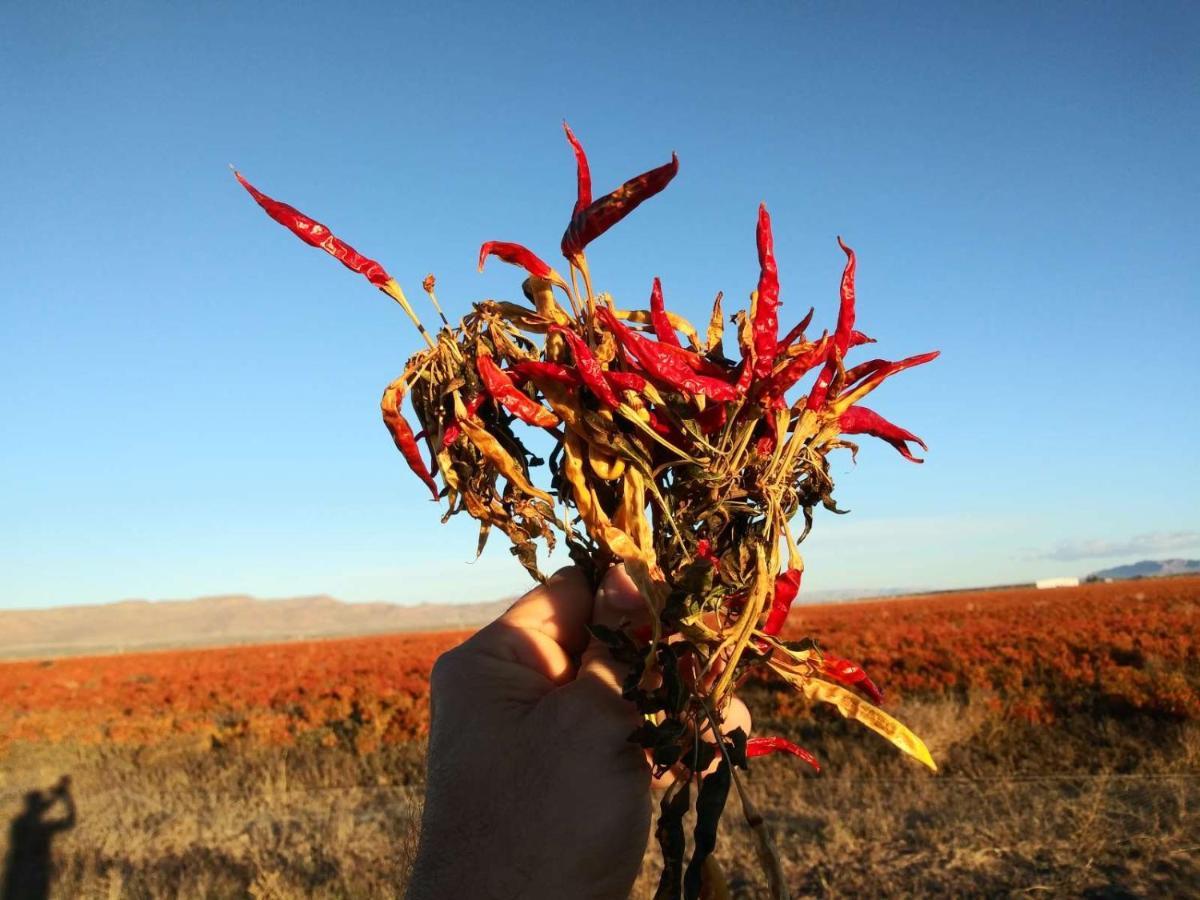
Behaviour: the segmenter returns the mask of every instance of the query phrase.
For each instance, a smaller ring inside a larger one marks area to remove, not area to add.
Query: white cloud
[[[1187,550],[1200,547],[1200,532],[1193,531],[1150,532],[1123,540],[1094,539],[1059,542],[1052,550],[1040,554],[1040,558],[1061,561],[1072,561],[1096,558],[1107,558],[1134,555],[1150,555]]]

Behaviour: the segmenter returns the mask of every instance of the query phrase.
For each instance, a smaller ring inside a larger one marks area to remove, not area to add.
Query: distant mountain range
[[[0,658],[90,654],[202,646],[213,646],[414,631],[473,629],[493,620],[511,604],[513,598],[477,603],[449,603],[406,606],[386,603],[347,603],[325,595],[266,600],[246,595],[222,595],[186,600],[129,600],[103,605],[67,606],[33,610],[0,610]],[[834,602],[895,595],[899,590],[847,590],[816,591],[806,597],[808,603]]]
[[[1155,577],[1196,573],[1200,573],[1200,560],[1170,559],[1166,560],[1145,560],[1130,564],[1109,568],[1092,573],[1088,578],[1117,580],[1144,577]]]
[[[129,600],[105,605],[60,607],[37,610],[0,611],[0,657],[7,657],[116,652],[128,650],[281,641],[305,638],[359,635],[387,632],[466,629],[476,627],[495,618],[512,600],[465,604],[424,604],[409,606],[381,603],[345,603],[325,595],[266,600],[241,594],[176,601]]]
[[[401,605],[385,603],[347,603],[325,595],[266,600],[246,595],[221,595],[188,600],[128,600],[104,605],[68,606],[34,610],[0,610],[0,659],[255,643],[397,632],[473,629],[492,620],[512,602],[511,598],[479,603]],[[1098,571],[1091,576],[1098,579],[1119,579],[1200,573],[1199,560],[1145,561]],[[823,590],[805,594],[804,601],[809,604],[862,600],[918,593],[913,588]]]

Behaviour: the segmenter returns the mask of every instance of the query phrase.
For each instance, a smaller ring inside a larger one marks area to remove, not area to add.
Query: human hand
[[[432,675],[432,719],[421,843],[408,888],[408,900],[432,898],[582,898],[588,900],[627,898],[641,864],[649,834],[651,773],[643,751],[626,740],[641,720],[634,706],[620,697],[624,672],[601,643],[591,640],[586,625],[648,622],[644,601],[622,568],[611,569],[594,596],[580,570],[568,567],[522,598],[502,616],[436,662]],[[727,728],[749,726],[741,704],[727,714]]]

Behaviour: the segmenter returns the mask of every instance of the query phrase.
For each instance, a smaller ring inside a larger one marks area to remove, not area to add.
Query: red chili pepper
[[[776,395],[781,395],[787,391],[809,371],[813,368],[825,362],[832,344],[829,335],[823,335],[821,339],[809,350],[792,358],[783,369],[773,377],[771,392]]]
[[[666,437],[676,442],[680,441],[680,436],[677,430],[668,423],[662,421],[653,410],[647,410],[648,419],[647,424],[657,433],[661,436]]]
[[[400,379],[386,387],[381,400],[381,410],[384,423],[409,467],[423,482],[430,490],[434,500],[438,499],[439,491],[421,455],[412,430],[400,411],[404,387]]]
[[[650,310],[653,329],[658,340],[663,344],[677,347],[681,347],[678,337],[667,316],[661,286],[660,279],[655,276],[650,301]]]
[[[764,204],[760,204],[756,235],[760,272],[753,325],[755,348],[754,376],[760,379],[769,377],[772,371],[777,350],[778,336],[778,304],[779,288],[777,268],[773,251],[773,241],[770,218]]]
[[[775,452],[776,442],[775,434],[771,433],[760,436],[755,442],[755,450],[760,456],[767,457],[771,456]]]
[[[851,335],[849,345],[851,348],[866,344],[876,343],[876,339],[870,337],[859,331],[855,330],[851,332]]]
[[[856,258],[853,250],[846,245],[839,235],[837,242],[848,258],[844,269],[840,289],[840,304],[838,320],[834,338],[835,352],[839,360],[843,357],[849,348],[855,319],[855,286]]]
[[[443,447],[450,447],[462,433],[461,428],[456,418],[451,418],[448,422],[443,433]],[[486,400],[486,394],[480,393],[466,400],[465,407],[469,416],[474,416]]]
[[[779,343],[776,352],[777,355],[785,352],[804,332],[811,322],[815,312],[815,308],[811,307],[806,316],[790,330],[786,336]]]
[[[873,411],[861,406],[851,406],[839,415],[839,428],[843,434],[867,434],[882,439],[891,445],[907,459],[915,463],[923,463],[924,459],[916,458],[908,448],[907,442],[912,442],[921,446],[924,451],[928,449],[924,441],[910,432],[895,425]]]
[[[611,409],[620,406],[620,401],[605,377],[605,373],[587,345],[579,336],[569,329],[553,324],[549,331],[562,335],[570,345],[575,359],[575,367],[582,379],[585,386],[603,403]]]
[[[577,198],[572,215],[578,214],[592,203],[590,171],[588,161],[583,148],[566,122],[564,120],[563,125],[566,136],[573,150],[576,159],[577,169]]]
[[[604,373],[606,379],[615,390],[629,390],[639,394],[643,393],[646,389],[647,385],[646,379],[637,373],[607,370]]]
[[[701,559],[709,563],[711,566],[716,567],[719,563],[719,559],[712,550],[710,539],[704,538],[697,541],[696,548],[696,556]]]
[[[905,370],[931,361],[940,355],[940,351],[933,351],[893,362],[874,360],[856,367],[847,373],[846,383],[853,386],[843,390],[833,406],[839,413],[857,402],[876,388],[885,380],[893,375]],[[849,380],[852,375],[857,384]]]
[[[816,771],[820,772],[820,766],[817,760],[810,752],[787,740],[779,737],[755,737],[748,740],[746,746],[746,758],[754,758],[778,752],[785,752],[802,760],[808,764]]]
[[[587,245],[629,214],[645,200],[663,190],[678,172],[678,157],[673,153],[671,162],[646,172],[624,183],[621,187],[575,212],[562,238],[561,247],[564,256],[570,260],[578,259]]]
[[[725,404],[721,403],[707,404],[705,408],[698,416],[697,421],[703,434],[712,434],[724,427],[727,420],[727,413]]]
[[[393,280],[379,263],[362,255],[332,233],[328,227],[307,216],[288,204],[278,201],[259,191],[235,170],[233,175],[270,217],[291,231],[304,242],[324,250],[353,271],[363,275],[373,284],[381,288]]]
[[[878,704],[883,703],[883,694],[860,666],[847,660],[836,657],[824,655],[820,663],[820,671],[831,679],[849,687],[856,687],[866,693],[873,703]]]
[[[776,579],[771,606],[766,622],[762,629],[763,633],[772,636],[779,634],[794,602],[799,592],[803,569],[790,568],[785,572],[780,574]]]
[[[511,371],[525,379],[555,381],[568,386],[578,386],[581,382],[577,374],[566,366],[558,363],[547,361],[521,360],[511,365]]]
[[[527,424],[542,427],[552,427],[558,424],[560,420],[556,415],[532,399],[516,387],[509,376],[500,369],[490,355],[481,354],[476,357],[476,367],[485,389],[490,396]]]
[[[531,251],[519,244],[506,242],[488,241],[481,246],[478,265],[479,271],[483,271],[487,255],[494,255],[506,262],[523,268],[532,275],[565,287],[565,282],[561,275]]]
[[[685,354],[680,348],[673,348],[652,342],[628,328],[606,307],[598,307],[597,313],[626,349],[650,375],[672,389],[685,391],[694,395],[699,394],[716,401],[732,401],[738,396],[734,387],[726,382],[694,372],[676,355],[668,351],[673,349]]]

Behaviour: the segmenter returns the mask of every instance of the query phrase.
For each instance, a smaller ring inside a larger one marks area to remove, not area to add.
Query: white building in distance
[[[1077,577],[1057,577],[1037,580],[1035,583],[1036,589],[1044,589],[1079,586],[1081,580]]]

